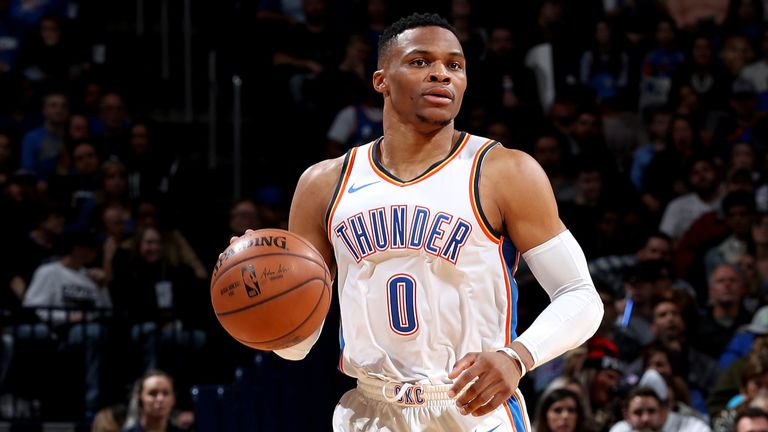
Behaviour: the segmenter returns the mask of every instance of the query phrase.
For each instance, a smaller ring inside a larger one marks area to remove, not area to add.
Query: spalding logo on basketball
[[[221,255],[213,271],[211,287],[211,295],[213,307],[219,321],[226,331],[240,342],[250,347],[263,350],[271,350],[289,347],[307,338],[321,325],[327,314],[330,303],[332,280],[324,259],[309,242],[295,234],[279,229],[262,229],[244,235],[228,247]]]

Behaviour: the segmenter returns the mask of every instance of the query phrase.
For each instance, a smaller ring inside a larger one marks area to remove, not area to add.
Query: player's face
[[[458,114],[466,86],[465,59],[459,40],[448,30],[440,27],[421,27],[407,30],[396,37],[382,62],[382,68],[374,74],[374,88],[384,95],[385,101],[403,121],[419,125],[438,128],[449,125]]]

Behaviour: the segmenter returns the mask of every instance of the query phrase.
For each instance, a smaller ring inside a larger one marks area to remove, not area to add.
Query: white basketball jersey
[[[403,181],[390,174],[377,160],[379,140],[351,150],[347,155],[335,194],[327,213],[328,231],[338,267],[338,292],[341,310],[341,357],[339,368],[353,378],[372,373],[403,382],[449,383],[448,374],[458,359],[470,352],[488,351],[506,345],[515,338],[517,287],[513,277],[520,254],[507,237],[488,226],[479,204],[478,181],[483,158],[497,141],[462,133],[450,154],[414,180]]]

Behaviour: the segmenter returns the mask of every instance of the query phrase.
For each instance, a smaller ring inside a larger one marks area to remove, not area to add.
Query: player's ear
[[[373,73],[372,83],[374,90],[382,94],[386,92],[386,81],[384,77],[384,73],[381,68]]]

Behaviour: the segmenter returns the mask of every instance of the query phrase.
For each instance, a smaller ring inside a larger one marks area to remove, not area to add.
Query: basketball
[[[227,332],[238,341],[252,348],[266,351],[290,347],[309,337],[319,328],[326,316],[330,305],[332,280],[324,259],[308,241],[293,233],[279,229],[262,229],[245,234],[229,246],[221,255],[213,271],[211,283],[211,296],[213,308],[220,323]]]

